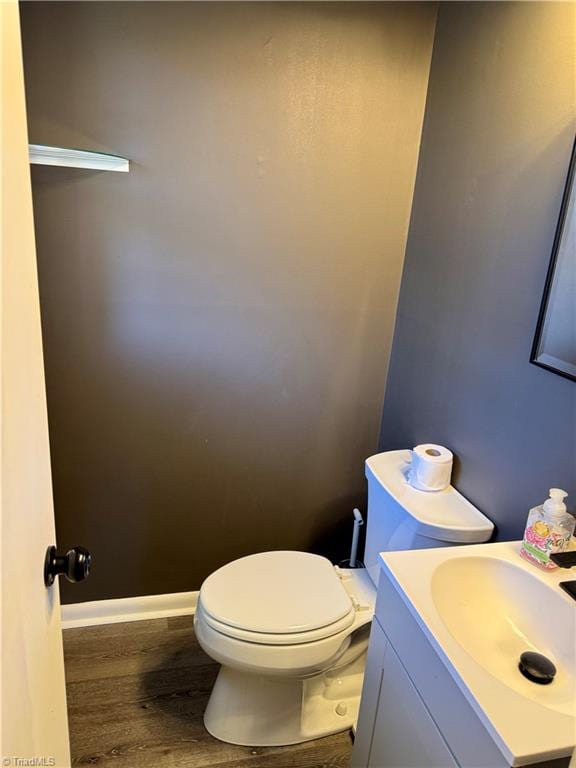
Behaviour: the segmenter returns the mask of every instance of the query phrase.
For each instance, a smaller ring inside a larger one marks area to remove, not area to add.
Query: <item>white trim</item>
[[[174,616],[192,615],[195,611],[199,592],[195,591],[167,594],[142,596],[119,599],[114,599],[62,605],[62,629],[153,619]]]
[[[125,158],[111,154],[43,145],[29,144],[29,163],[34,164],[101,170],[123,172],[129,172],[129,160]]]

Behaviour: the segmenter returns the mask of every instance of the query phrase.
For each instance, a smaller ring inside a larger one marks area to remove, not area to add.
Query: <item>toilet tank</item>
[[[494,527],[491,521],[451,486],[441,491],[431,492],[417,490],[407,482],[407,473],[410,467],[411,453],[408,449],[377,454],[366,460],[366,475],[368,483],[368,506],[366,540],[364,561],[370,577],[376,586],[380,569],[378,556],[380,552],[397,550],[418,549],[485,542],[491,537]]]

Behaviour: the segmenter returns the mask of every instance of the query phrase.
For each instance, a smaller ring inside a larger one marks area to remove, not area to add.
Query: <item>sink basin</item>
[[[432,574],[431,586],[432,598],[439,617],[451,635],[476,662],[503,684],[540,705],[570,715],[576,714],[576,607],[565,599],[558,588],[553,589],[534,574],[510,561],[488,556],[469,556],[445,560],[437,565]],[[535,651],[551,659],[557,668],[556,677],[550,685],[540,685],[525,678],[518,669],[519,656],[525,651]]]
[[[572,754],[576,744],[576,604],[559,586],[560,582],[574,578],[576,573],[560,569],[549,572],[542,571],[520,557],[521,541],[382,553],[381,589],[394,591],[456,686],[490,734],[504,758],[506,765],[521,766],[564,758]],[[398,620],[390,625],[398,647],[405,643],[404,654],[414,653],[410,663],[415,665],[422,685],[430,685],[429,694],[434,700],[450,693],[441,675],[432,678],[426,664],[422,667],[409,635],[405,642],[400,633],[407,625]],[[526,650],[542,654],[553,662],[557,671],[553,681],[545,686],[527,679],[518,668],[520,657]],[[390,592],[383,591],[395,605]]]

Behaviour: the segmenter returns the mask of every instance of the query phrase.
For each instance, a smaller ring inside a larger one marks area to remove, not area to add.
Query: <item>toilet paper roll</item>
[[[442,491],[450,485],[453,457],[452,452],[443,446],[432,444],[423,444],[415,447],[412,451],[412,461],[408,479],[410,484],[415,488],[425,491]]]

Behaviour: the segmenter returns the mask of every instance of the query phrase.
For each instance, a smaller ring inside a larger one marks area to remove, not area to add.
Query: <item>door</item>
[[[1,365],[1,442],[2,562],[2,737],[0,752],[4,766],[24,764],[23,760],[36,759],[35,765],[50,765],[65,768],[70,766],[58,584],[47,590],[42,579],[46,548],[55,540],[36,263],[18,5],[16,0],[0,0],[0,13],[2,100],[2,164]]]
[[[379,624],[375,622],[374,631],[382,636],[386,644],[381,681],[369,758],[367,768],[458,768],[457,763],[419,694],[392,647],[387,641]]]
[[[353,768],[458,768],[457,763],[426,707],[377,620],[373,620],[358,728],[351,763]]]

